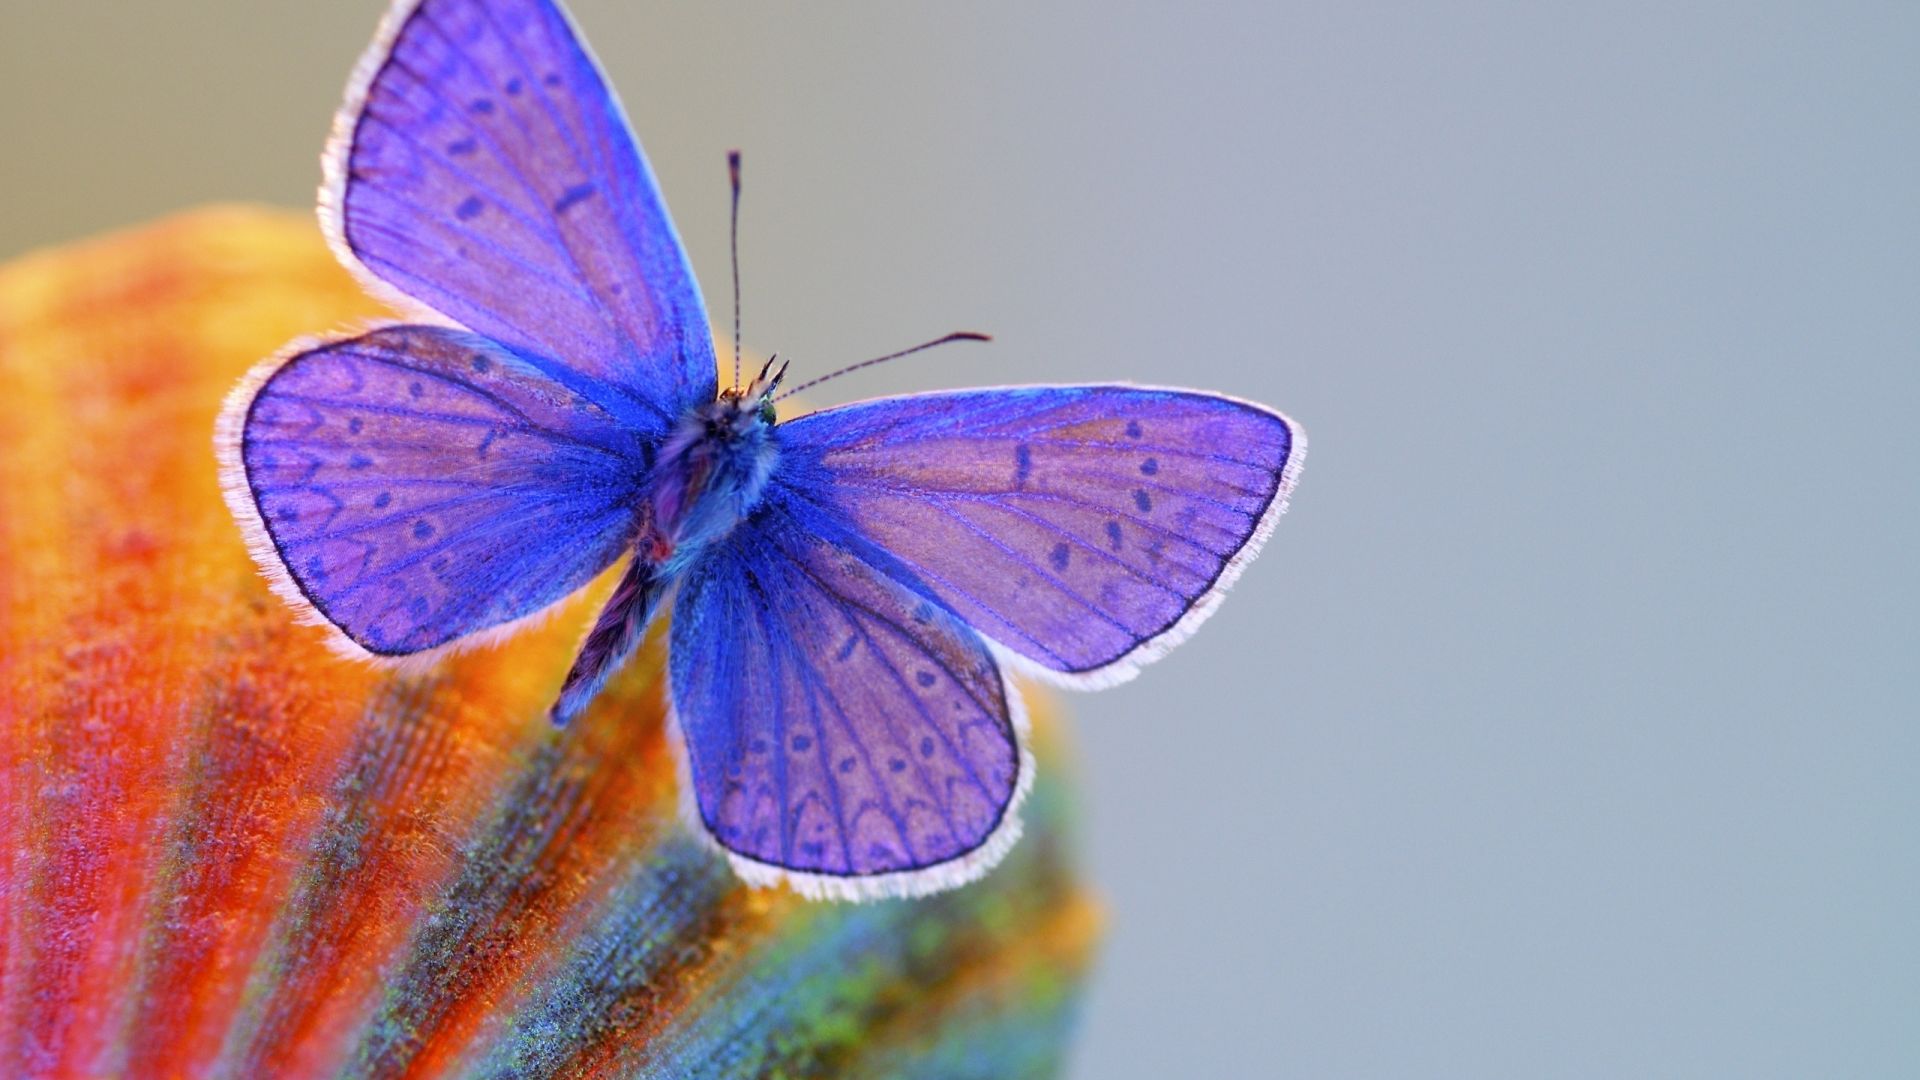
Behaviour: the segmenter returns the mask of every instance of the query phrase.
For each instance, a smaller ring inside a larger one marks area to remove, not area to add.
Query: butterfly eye
[[[772,425],[776,423],[776,411],[772,399],[763,399],[759,406],[759,420],[766,425]]]

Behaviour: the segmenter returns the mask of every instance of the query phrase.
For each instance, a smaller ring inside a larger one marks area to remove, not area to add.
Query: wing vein
[[[451,37],[423,5],[416,14],[432,32],[439,36],[459,59],[472,69],[482,85],[492,88],[488,75]],[[629,356],[637,356],[641,352],[603,301],[595,297],[593,303],[610,331],[626,345]],[[536,207],[547,206],[547,201],[532,184],[518,161],[502,159],[502,164],[518,182]],[[586,282],[590,279],[571,246],[565,241],[563,229],[559,249],[572,266],[579,282]],[[514,114],[512,122],[530,146],[537,143],[519,117]],[[428,83],[427,88],[434,97],[457,115],[462,115],[457,107],[447,102],[434,86]],[[503,152],[491,139],[489,145],[498,155]]]
[[[870,635],[857,625],[856,630],[868,644],[868,648],[885,664],[897,687],[913,702],[928,726],[938,735],[950,754],[963,766],[972,782],[991,803],[996,801],[992,791],[927,710],[920,698],[907,687],[904,677],[888,656],[873,647]],[[860,601],[834,592],[811,568],[794,560],[823,594],[839,599],[842,603],[865,612],[876,621],[892,629],[901,638],[917,648],[920,644],[903,625]],[[953,683],[971,700],[984,716],[997,717],[996,711],[983,702],[968,684],[941,658],[928,649],[920,648],[920,653],[942,669]],[[876,569],[867,567],[875,576],[886,577]],[[911,758],[912,746],[908,744],[905,748]],[[948,812],[949,828],[954,825]],[[928,791],[935,790],[928,784]]]
[[[843,478],[836,478],[836,484],[902,499],[931,498],[949,498],[962,501],[975,501],[995,505],[998,499],[1033,499],[1076,506],[1110,514],[1202,552],[1214,559],[1229,557],[1234,549],[1217,551],[1199,542],[1149,520],[1137,517],[1132,511],[1057,493],[1025,491],[991,492],[927,491],[866,483],[850,482]]]
[[[1025,640],[1037,650],[1065,667],[1069,662],[1044,642],[1027,633],[969,590],[929,567],[922,561],[898,551],[890,551],[891,555],[920,576],[931,579],[991,616],[1015,637]],[[783,490],[810,503],[824,513],[834,513],[833,509],[822,503],[811,494],[789,483],[783,483]],[[916,583],[901,582],[912,589]]]
[[[889,787],[873,763],[870,751],[856,730],[837,693],[823,678],[819,683],[820,689],[838,717],[850,743],[857,747],[882,803],[882,809],[892,823],[906,853],[914,863],[919,864],[922,860],[907,832],[903,812],[895,804]],[[848,624],[858,633],[859,629],[849,617]],[[848,865],[852,865],[851,852]]]
[[[1130,637],[1136,637],[1136,632],[1115,619],[1103,609],[1082,597],[1054,575],[998,539],[970,519],[963,516],[943,502],[936,501],[934,505],[974,534],[1000,550],[1017,563],[1026,567],[1051,584],[1064,595],[1075,601],[1101,619]]]

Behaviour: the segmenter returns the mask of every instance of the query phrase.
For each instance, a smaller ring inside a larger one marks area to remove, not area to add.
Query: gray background
[[[1910,3],[1502,5],[884,5],[826,10],[579,0],[577,12],[628,102],[717,311],[726,303],[724,149],[746,148],[745,273],[748,338],[812,373],[963,326],[999,335],[835,385],[825,399],[1007,380],[1133,379],[1207,386],[1278,405],[1306,424],[1315,447],[1291,513],[1225,608],[1195,640],[1127,687],[1074,701],[1089,862],[1113,921],[1076,1059],[1076,1076],[1896,1076],[1920,1071],[1920,890],[1914,673],[1916,344],[1920,342],[1920,7]],[[0,5],[0,254],[216,199],[309,205],[319,145],[348,67],[371,33],[380,3],[29,4]]]

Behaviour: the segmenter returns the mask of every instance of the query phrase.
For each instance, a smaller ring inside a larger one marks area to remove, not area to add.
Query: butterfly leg
[[[564,725],[580,713],[598,692],[612,673],[632,655],[643,639],[649,620],[664,590],[665,579],[657,574],[658,566],[643,557],[634,557],[588,634],[565,679],[550,715],[555,724]]]

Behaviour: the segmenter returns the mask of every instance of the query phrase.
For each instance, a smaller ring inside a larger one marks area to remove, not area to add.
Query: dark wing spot
[[[558,73],[550,72],[543,77],[543,82],[549,87],[559,87],[562,83],[562,78]]]
[[[847,757],[840,760],[837,767],[840,774],[848,774],[852,772],[856,766],[856,760],[852,757]]]
[[[273,517],[285,523],[296,523],[299,519],[298,509],[291,505],[283,505],[275,509]]]
[[[377,509],[384,508],[390,504],[392,500],[390,492],[382,491],[375,498],[372,505]]]
[[[1151,476],[1157,474],[1159,467],[1157,459],[1150,457],[1144,460],[1140,466],[1141,473]]]
[[[348,429],[350,434],[358,435],[362,432],[364,425],[363,420],[357,416],[349,419]]]
[[[409,393],[412,398],[417,399],[421,398],[424,393],[424,388],[421,382],[414,381],[409,384]]]
[[[749,751],[753,754],[765,754],[768,749],[768,744],[764,738],[754,738],[749,745]]]
[[[357,470],[364,469],[368,467],[373,463],[371,458],[364,454],[355,453],[351,456],[348,463],[350,469]]]
[[[510,95],[517,95],[521,92],[522,86],[521,79],[517,78],[510,78],[504,85],[504,91]]]
[[[424,519],[417,520],[412,527],[412,534],[416,539],[424,540],[432,536],[434,532],[434,527]]]
[[[818,862],[825,854],[825,844],[815,841],[809,841],[801,844],[802,852],[811,859]]]
[[[907,764],[903,759],[898,758],[894,758],[889,761],[889,767],[890,771],[897,774],[906,770]]]
[[[1119,523],[1114,520],[1108,520],[1104,526],[1110,549],[1118,552],[1122,545],[1122,532]]]
[[[1138,421],[1129,421],[1125,429],[1125,434],[1131,438],[1141,438],[1143,434],[1143,430]]]
[[[465,137],[447,144],[446,149],[449,154],[455,156],[465,156],[473,153],[477,148],[477,141],[471,137]]]
[[[596,192],[595,184],[588,182],[583,182],[566,189],[561,196],[553,205],[553,211],[557,214],[564,213],[581,202],[593,196]]]
[[[415,619],[424,617],[430,609],[429,601],[423,596],[416,595],[409,600],[408,607],[409,612]]]
[[[1068,545],[1063,542],[1055,545],[1049,554],[1049,561],[1056,571],[1063,571],[1067,569],[1070,559],[1070,551]]]
[[[470,110],[476,114],[485,115],[491,114],[495,108],[494,102],[487,98],[477,98],[470,103]]]
[[[475,353],[471,359],[471,366],[473,371],[477,373],[485,373],[490,369],[492,362],[490,358],[483,354]]]
[[[802,734],[796,734],[791,741],[792,749],[796,752],[804,752],[810,749],[812,745],[812,741],[809,736]]]
[[[320,558],[312,558],[307,561],[306,566],[308,577],[315,581],[324,581],[327,575]]]
[[[1025,444],[1021,444],[1016,447],[1016,469],[1015,484],[1017,488],[1024,486],[1031,473],[1032,464],[1030,448]]]
[[[936,684],[936,677],[930,672],[922,670],[916,673],[916,681],[922,688],[929,688]]]
[[[479,197],[470,195],[455,208],[456,217],[463,221],[470,220],[478,216],[484,208],[484,204]]]
[[[476,456],[482,459],[486,458],[491,445],[498,438],[501,433],[498,429],[489,429],[476,450]]]
[[[849,636],[836,653],[835,658],[837,662],[844,662],[850,658],[859,642],[857,636]]]
[[[934,740],[930,737],[923,737],[919,745],[919,750],[922,756],[928,758],[932,757],[934,753],[935,747]]]
[[[1143,489],[1135,489],[1133,494],[1135,505],[1141,513],[1151,512],[1152,502],[1150,495]]]

